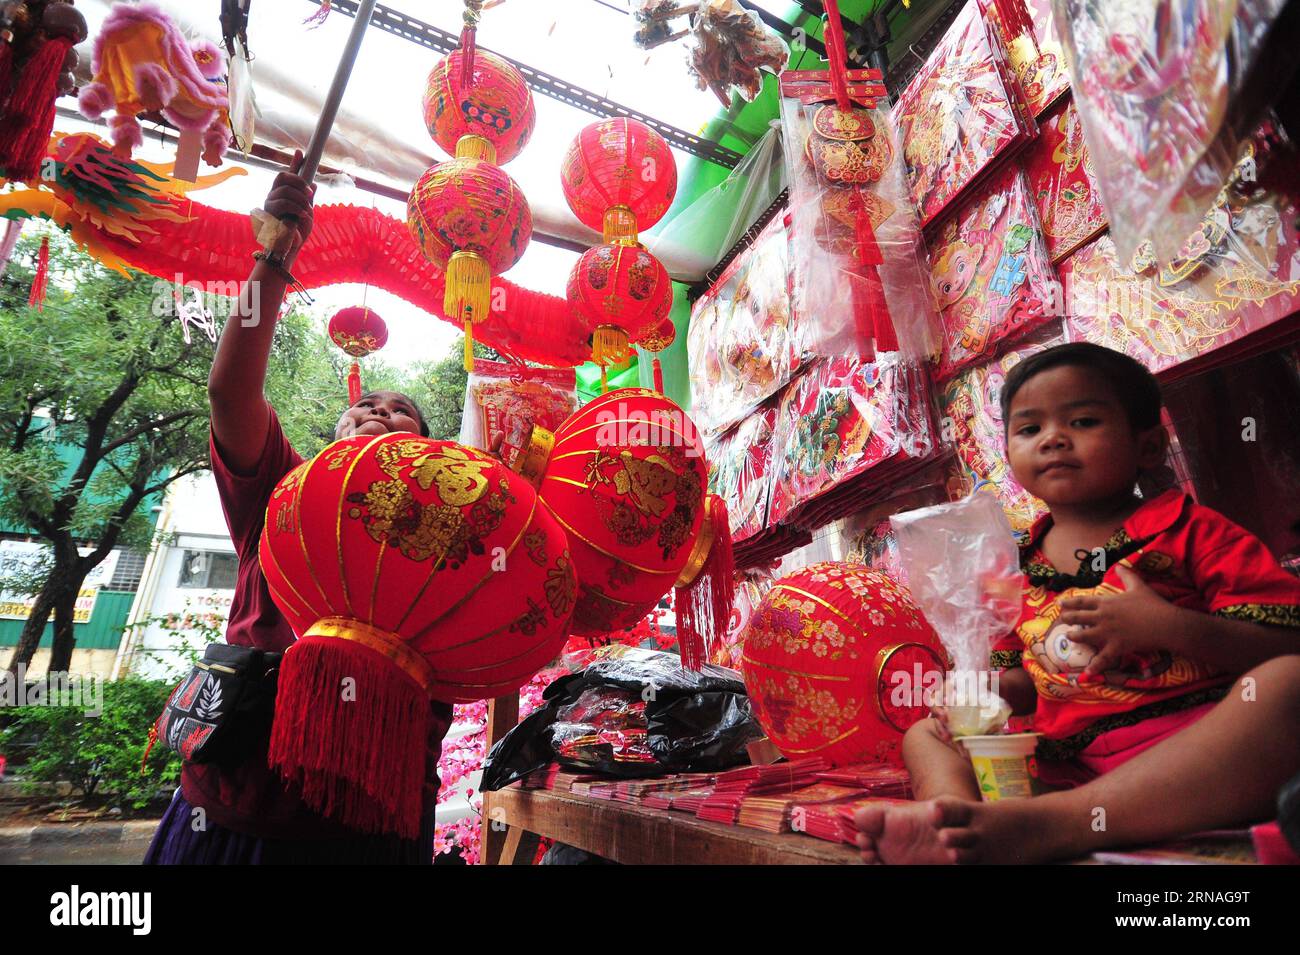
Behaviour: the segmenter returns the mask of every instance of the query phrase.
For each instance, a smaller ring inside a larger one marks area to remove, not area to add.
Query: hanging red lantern
[[[779,580],[755,610],[745,633],[741,669],[757,720],[780,751],[789,758],[820,755],[838,766],[872,760],[902,766],[900,747],[903,731],[929,714],[921,692],[946,669],[941,644],[907,591],[886,575],[859,565],[828,562],[815,564]]]
[[[661,394],[641,388],[618,389],[585,405],[563,422],[553,434],[536,427],[517,460],[517,468],[538,487],[539,501],[566,532],[580,583],[571,631],[579,636],[598,636],[634,625],[674,586],[678,587],[677,610],[679,643],[685,664],[698,669],[706,642],[725,631],[731,608],[732,580],[729,525],[721,499],[706,494],[707,466],[698,431],[683,410]]]
[[[432,138],[446,153],[504,164],[515,158],[527,143],[535,126],[535,109],[532,94],[520,72],[507,60],[486,50],[477,49],[472,56],[472,75],[466,84],[463,69],[466,54],[459,49],[438,61],[428,76],[423,100],[424,120]]]
[[[533,488],[488,453],[403,432],[339,440],[280,480],[270,499],[260,543],[260,562],[273,599],[300,637],[285,655],[280,671],[269,759],[317,811],[361,831],[418,835],[431,699],[457,704],[512,692],[558,653],[566,638],[577,587],[564,533],[539,503]]]
[[[355,405],[362,395],[359,359],[379,350],[386,344],[388,333],[385,321],[365,306],[341,308],[328,322],[328,335],[334,344],[354,359],[351,364],[348,377],[349,403]]]
[[[643,329],[638,336],[638,344],[652,355],[654,389],[662,394],[664,390],[662,371],[659,354],[672,345],[676,337],[676,328],[670,317],[665,317],[659,324],[651,329]]]
[[[563,160],[561,173],[564,196],[579,221],[602,233],[606,244],[621,239],[636,239],[639,230],[648,229],[658,222],[671,206],[677,188],[677,171],[674,157],[663,137],[645,124],[620,116],[586,126],[571,144]]]
[[[531,235],[532,223],[529,205],[518,185],[496,165],[480,160],[459,157],[430,167],[417,182],[408,199],[407,227],[427,258],[445,271],[444,310],[449,318],[463,322],[465,333],[465,370],[472,369],[473,324],[487,319],[491,295],[491,277],[509,270],[524,253]]]
[[[571,272],[567,290],[568,301],[589,323],[592,333],[592,360],[603,367],[624,361],[629,357],[631,344],[643,329],[657,327],[671,310],[673,290],[667,271],[655,257],[639,245],[620,242],[592,247],[583,254]]]

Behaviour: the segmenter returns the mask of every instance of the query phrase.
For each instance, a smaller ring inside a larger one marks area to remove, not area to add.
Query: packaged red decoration
[[[1040,118],[1040,136],[1024,153],[1024,166],[1034,198],[1051,262],[1058,262],[1104,230],[1108,222],[1096,184],[1091,156],[1084,140],[1082,127],[1072,100],[1067,98]]]
[[[930,244],[934,290],[941,313],[943,339],[937,361],[936,379],[942,381],[991,352],[999,341],[1019,335],[1060,312],[1061,292],[1051,265],[1038,220],[1038,214],[1023,173],[1011,165],[990,182],[988,190],[968,198]]]
[[[1119,255],[1127,262],[1145,241],[1152,240],[1156,259],[1163,264],[1178,256],[1183,237],[1194,231],[1223,186],[1261,117],[1260,103],[1241,103],[1237,96],[1249,85],[1273,95],[1278,87],[1260,82],[1254,73],[1269,70],[1289,71],[1295,53],[1293,36],[1271,45],[1270,33],[1285,4],[1283,0],[1240,0],[1231,4],[1210,0],[1053,0],[1056,21],[1066,46],[1076,103],[1096,162],[1097,177]]]
[[[901,351],[909,357],[922,357],[933,348],[936,310],[928,288],[925,247],[911,202],[900,146],[889,111],[883,107],[883,88],[876,71],[847,71],[850,110],[838,108],[824,71],[787,71],[781,78],[781,110],[790,195],[790,263],[794,309],[807,322],[806,347],[822,356],[853,354],[870,361],[876,351]]]
[[[752,102],[763,89],[763,67],[775,75],[785,67],[790,52],[778,34],[765,25],[758,15],[735,0],[701,0],[690,30],[689,66],[699,89],[711,89],[725,108],[729,108],[733,89],[745,102]]]
[[[754,536],[766,528],[772,476],[773,443],[777,412],[775,403],[769,402],[741,421],[735,428],[715,437],[706,437],[704,445],[709,467],[709,490],[725,500],[730,518],[733,541],[739,542]]]
[[[734,259],[715,284],[694,303],[688,335],[688,351],[695,421],[706,434],[716,434],[731,427],[789,382],[809,358],[804,342],[804,330],[792,309],[789,288],[789,262],[787,232],[780,216],[765,228],[750,248]]]
[[[901,140],[912,196],[923,227],[936,219],[958,195],[979,179],[995,158],[1019,146],[1031,138],[1035,130],[1016,83],[1008,83],[1003,67],[1006,58],[982,13],[978,0],[968,1],[918,73],[899,96],[892,110]]]
[[[1204,219],[1172,260],[1161,266],[1149,243],[1128,259],[1119,254],[1112,236],[1105,234],[1062,263],[1067,307],[1066,327],[1071,340],[1089,340],[1127,353],[1167,379],[1213,362],[1226,360],[1249,343],[1239,341],[1286,333],[1280,322],[1300,309],[1300,208],[1300,160],[1294,147],[1272,128],[1262,129]]]
[[[1031,115],[1039,116],[1053,105],[1070,87],[1069,74],[1061,41],[1053,17],[1050,0],[982,0],[985,13],[1002,38],[1009,63]]]
[[[1041,330],[997,357],[963,371],[948,381],[940,391],[940,425],[944,438],[955,445],[962,480],[961,493],[982,491],[994,494],[1001,504],[1013,529],[1020,532],[1027,531],[1037,517],[1046,512],[1046,506],[1022,488],[1012,475],[1006,459],[1004,430],[1000,402],[1001,387],[1007,372],[1022,359],[1035,352],[1065,342],[1058,322]]]
[[[504,436],[499,452],[501,459],[511,463],[525,445],[531,428],[536,425],[553,432],[577,407],[576,376],[573,368],[532,368],[522,365],[477,359],[467,381],[459,443],[488,451],[496,435]]]

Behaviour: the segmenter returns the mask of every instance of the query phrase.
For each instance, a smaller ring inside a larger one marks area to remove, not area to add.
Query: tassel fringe
[[[431,707],[429,698],[413,680],[383,655],[353,642],[307,634],[285,654],[280,673],[268,760],[286,780],[300,786],[303,800],[316,811],[352,829],[367,833],[394,833],[404,838],[418,838],[421,821]]]
[[[629,337],[624,329],[610,325],[601,325],[594,328],[592,340],[592,362],[603,366],[619,364],[627,360],[630,346]]]
[[[360,401],[363,391],[359,362],[354,360],[351,364],[347,379],[349,402],[349,406],[354,406]]]
[[[697,671],[702,667],[706,654],[725,633],[730,621],[734,599],[735,564],[727,510],[723,499],[715,495],[706,497],[706,519],[712,539],[707,558],[697,577],[676,589],[675,604],[679,648],[684,668]]]
[[[70,38],[56,37],[47,40],[22,68],[16,85],[5,107],[5,117],[0,123],[0,163],[9,181],[28,181],[36,177],[52,131],[56,104],[58,79],[65,57],[74,44]]]
[[[28,300],[29,307],[35,307],[41,312],[47,296],[50,254],[49,249],[49,237],[44,237],[39,248],[36,267]]]

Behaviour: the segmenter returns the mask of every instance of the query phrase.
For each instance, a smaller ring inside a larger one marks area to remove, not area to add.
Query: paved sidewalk
[[[121,822],[51,823],[34,825],[0,827],[0,864],[106,864],[131,865],[141,863],[159,822],[156,818]]]

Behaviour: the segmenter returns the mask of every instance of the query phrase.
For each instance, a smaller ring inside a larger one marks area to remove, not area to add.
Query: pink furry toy
[[[143,139],[137,116],[143,112],[158,111],[178,129],[202,132],[202,159],[209,165],[218,166],[230,140],[227,87],[223,79],[224,59],[217,45],[202,40],[191,45],[168,17],[156,5],[114,5],[94,43],[93,58],[94,81],[79,92],[79,104],[82,114],[95,120],[111,108],[116,112],[109,122],[116,155],[125,160]]]

